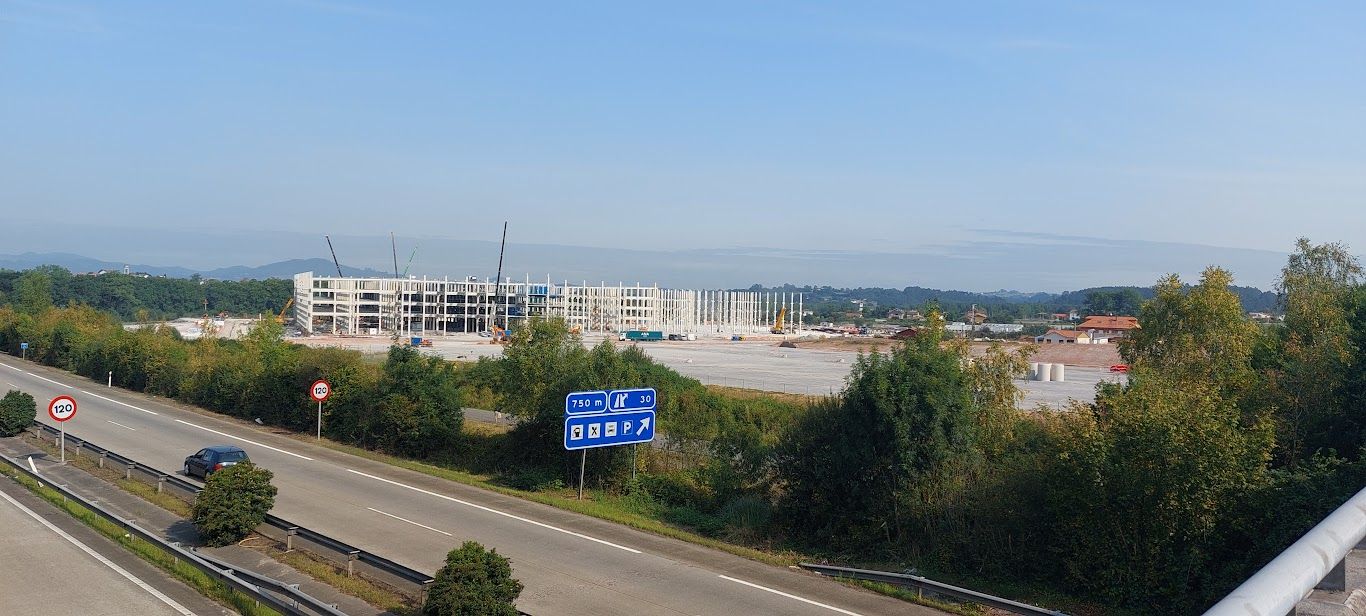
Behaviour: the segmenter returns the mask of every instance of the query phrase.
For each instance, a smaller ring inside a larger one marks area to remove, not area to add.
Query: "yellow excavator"
[[[276,322],[282,325],[286,323],[285,315],[294,302],[294,298],[290,297],[287,301],[284,306],[276,317]]]
[[[786,333],[784,326],[784,320],[787,308],[782,306],[779,311],[773,325],[770,330],[772,334],[782,334]]]

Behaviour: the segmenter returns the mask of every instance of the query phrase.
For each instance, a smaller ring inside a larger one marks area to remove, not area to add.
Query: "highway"
[[[76,417],[67,423],[67,432],[167,471],[180,469],[186,456],[209,444],[241,445],[256,463],[273,471],[279,493],[272,513],[418,569],[435,573],[449,550],[472,538],[512,559],[515,576],[526,585],[517,606],[532,615],[697,615],[774,614],[810,616],[896,614],[926,615],[943,613],[797,571],[756,562],[715,550],[345,454],[168,400],[111,388],[85,378],[10,357],[0,358],[0,390],[21,389],[39,400],[38,420],[56,426],[46,413],[46,402],[57,394],[73,395],[79,406]]]

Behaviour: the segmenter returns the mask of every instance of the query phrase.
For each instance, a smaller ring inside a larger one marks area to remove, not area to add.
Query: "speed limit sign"
[[[326,380],[321,379],[312,384],[309,392],[312,399],[320,403],[328,398],[331,390],[330,385]]]
[[[64,422],[69,420],[76,414],[77,408],[76,401],[71,396],[65,395],[55,397],[51,400],[48,406],[48,412],[50,417],[57,422]]]

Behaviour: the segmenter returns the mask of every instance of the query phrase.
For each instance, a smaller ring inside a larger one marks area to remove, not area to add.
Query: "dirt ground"
[[[1031,361],[1059,363],[1075,366],[1107,368],[1112,365],[1122,363],[1116,345],[1040,344]],[[795,343],[798,348],[853,352],[888,351],[901,341],[881,338],[860,338],[848,337],[816,340],[803,340]],[[979,353],[985,350],[989,343],[975,341],[972,346],[974,352]],[[1006,342],[1007,347],[1020,346],[1018,342]]]

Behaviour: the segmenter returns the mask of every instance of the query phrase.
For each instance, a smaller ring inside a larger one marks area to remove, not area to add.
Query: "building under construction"
[[[673,333],[739,333],[800,330],[803,297],[798,293],[666,289],[656,286],[594,285],[530,281],[462,279],[321,277],[308,272],[295,275],[294,324],[304,332],[321,334],[426,336],[446,333],[490,331],[499,328],[514,330],[531,317],[560,317],[583,332],[621,332],[631,330],[649,330]]]

